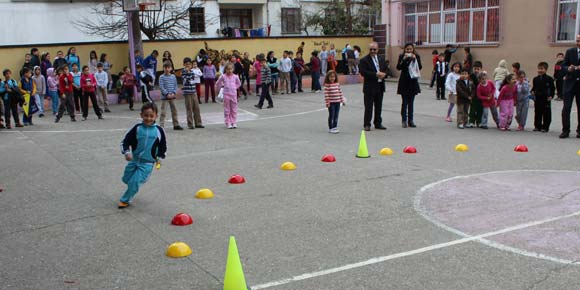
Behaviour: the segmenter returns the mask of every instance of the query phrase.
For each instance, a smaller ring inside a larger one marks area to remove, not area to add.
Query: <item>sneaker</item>
[[[522,126],[518,126],[516,130],[519,131],[524,131],[524,128]]]
[[[173,129],[176,130],[183,130],[183,128],[181,126],[177,125],[178,126],[174,126]]]
[[[459,124],[461,125],[458,125],[458,129],[464,129],[464,125],[463,124]]]
[[[259,109],[262,109],[262,107],[257,104],[253,106],[257,108]]]
[[[104,119],[101,114],[100,116],[99,114],[98,118],[99,120],[103,120]]]
[[[42,118],[45,116],[42,112],[40,115],[39,113],[39,117]]]
[[[229,129],[233,129],[233,126],[229,124],[226,124],[226,128]]]
[[[445,120],[448,122],[452,122],[452,118],[451,117],[447,117]]]
[[[59,116],[58,118],[57,116],[54,121],[54,123],[58,123],[60,120]]]
[[[82,117],[82,121],[86,121],[87,119],[87,117]]]
[[[202,125],[196,125],[195,128],[206,128]]]
[[[112,113],[111,112],[108,108],[104,110],[106,111],[104,112],[108,113]]]
[[[129,111],[134,111],[134,108],[132,107],[128,108],[131,110]]]
[[[123,209],[129,207],[130,205],[129,203],[121,202],[119,202],[118,205],[118,209]]]
[[[546,129],[542,129],[541,131],[542,133],[546,133],[550,130]]]
[[[469,123],[464,127],[469,128],[474,128],[474,124],[470,123]]]
[[[14,126],[17,127],[24,127],[21,123],[18,123]]]
[[[334,131],[331,133],[336,134],[340,133],[339,129],[336,127],[332,129]]]
[[[26,126],[29,126],[29,123],[25,123],[22,125]]]
[[[498,128],[502,131],[506,131],[506,128],[500,127],[502,128]]]
[[[538,132],[542,130],[538,128],[534,128],[533,130],[534,132]]]
[[[267,105],[267,109],[273,108],[274,106],[273,105],[269,105],[268,107]]]
[[[232,125],[233,129],[237,129],[237,124],[235,123]]]
[[[188,126],[188,129],[195,129],[195,127],[193,126]]]
[[[71,118],[71,122],[76,122],[76,120],[73,116],[73,118]]]
[[[29,125],[32,126],[35,124],[33,122],[29,122]]]
[[[488,126],[481,126],[478,128],[484,129],[488,129]]]

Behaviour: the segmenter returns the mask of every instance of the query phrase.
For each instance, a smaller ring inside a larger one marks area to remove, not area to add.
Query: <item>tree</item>
[[[200,6],[199,0],[181,0],[175,1],[165,0],[161,0],[161,11],[148,11],[135,13],[133,20],[138,23],[138,27],[142,34],[146,36],[149,40],[162,39],[179,39],[190,38],[189,23],[189,8]],[[74,24],[83,32],[89,35],[112,39],[122,40],[127,39],[127,18],[123,10],[123,0],[113,0],[102,4],[96,4],[91,7],[91,13],[95,17],[92,19],[85,19],[73,21]],[[208,19],[206,16],[206,25],[216,21],[215,17]],[[110,9],[104,9],[106,5],[110,5]]]
[[[311,28],[320,30],[325,35],[354,34],[369,34],[369,17],[376,15],[377,11],[381,10],[381,4],[380,0],[366,0],[363,2],[354,2],[351,0],[333,0],[325,8],[303,13],[302,21],[303,23],[303,30],[308,34],[308,29]]]

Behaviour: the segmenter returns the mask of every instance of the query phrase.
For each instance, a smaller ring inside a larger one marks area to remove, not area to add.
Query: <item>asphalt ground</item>
[[[127,105],[114,105],[102,122],[90,111],[89,120],[72,123],[66,117],[56,125],[51,118],[35,118],[35,126],[0,131],[0,279],[0,289],[222,289],[229,237],[235,235],[248,286],[254,289],[580,289],[580,266],[576,265],[580,250],[578,162],[579,138],[559,139],[561,102],[553,102],[553,120],[550,133],[531,132],[534,106],[530,107],[526,132],[473,129],[460,130],[443,120],[448,103],[435,100],[434,91],[424,88],[416,101],[415,128],[402,129],[399,111],[401,100],[395,93],[397,84],[389,83],[384,99],[383,118],[388,130],[367,132],[366,138],[371,158],[355,158],[362,126],[362,85],[342,86],[349,102],[340,110],[340,134],[328,134],[327,114],[321,93],[274,95],[275,109],[255,109],[256,96],[240,101],[239,129],[225,129],[221,104],[201,104],[205,129],[177,131],[167,128],[168,157],[144,185],[130,208],[119,210],[115,205],[126,187],[120,180],[126,163],[118,148],[125,131],[139,120],[138,111],[129,111]],[[168,245],[179,240],[188,244],[193,252],[188,258],[175,259],[164,256]],[[179,228],[169,223],[178,212],[191,214],[195,224]],[[193,197],[199,188],[209,188],[216,194],[214,199],[202,200]],[[226,183],[232,174],[243,174],[247,182],[239,186]],[[295,171],[281,171],[279,165],[288,160],[298,165]],[[337,163],[324,163],[319,160],[327,152],[336,155]],[[183,100],[177,100],[181,125],[185,127]],[[460,142],[469,145],[469,152],[456,152],[453,147]],[[395,154],[381,157],[377,151],[390,146]],[[402,154],[404,146],[416,146],[418,154]],[[517,144],[526,144],[528,153],[513,152]]]

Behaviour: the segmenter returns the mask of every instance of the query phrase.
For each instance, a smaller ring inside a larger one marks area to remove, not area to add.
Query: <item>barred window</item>
[[[281,11],[282,33],[290,34],[301,33],[301,19],[300,8],[282,8]]]
[[[404,36],[405,42],[412,42],[419,45],[452,43],[479,44],[498,43],[500,26],[499,15],[499,0],[431,0],[404,4]],[[559,0],[562,1],[573,1],[577,2],[579,0]]]
[[[189,9],[190,33],[201,33],[205,32],[205,12],[203,7],[193,7]]]

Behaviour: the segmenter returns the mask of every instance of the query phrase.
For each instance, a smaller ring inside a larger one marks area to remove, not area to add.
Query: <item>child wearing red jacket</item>
[[[494,121],[498,124],[498,114],[495,101],[495,93],[496,89],[494,84],[495,83],[488,79],[487,72],[483,71],[478,76],[479,80],[479,84],[477,88],[477,97],[481,100],[483,109],[482,116],[480,128],[484,129],[488,129],[488,119],[490,110]]]
[[[98,117],[98,119],[103,119],[102,114],[97,101],[95,92],[97,84],[96,80],[93,74],[91,74],[88,66],[83,66],[81,78],[80,82],[82,91],[81,99],[82,119],[83,121],[87,120],[88,112],[89,108],[88,102],[90,97],[90,99],[95,113]]]
[[[73,84],[73,78],[72,74],[70,74],[68,66],[64,66],[61,71],[59,68],[59,85],[58,87],[60,99],[60,104],[56,118],[55,123],[59,122],[63,115],[65,110],[66,109],[71,119],[71,122],[76,122],[75,115],[74,105]]]

